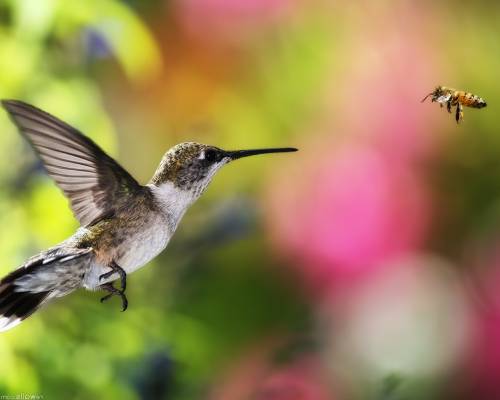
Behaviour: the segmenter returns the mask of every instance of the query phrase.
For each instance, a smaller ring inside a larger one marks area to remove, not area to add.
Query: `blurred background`
[[[0,395],[37,394],[46,399],[300,400],[385,399],[500,399],[500,133],[498,129],[500,50],[500,2],[407,1],[247,0],[88,0],[82,3],[59,0],[0,0],[0,98],[22,99],[52,113],[88,134],[144,184],[148,181],[164,152],[179,141],[198,141],[230,149],[281,146],[299,146],[300,153],[245,159],[222,170],[199,202],[187,213],[167,251],[129,278],[129,311],[120,314],[120,301],[98,302],[103,293],[78,292],[44,309],[18,327],[0,336]],[[70,235],[78,227],[65,199],[3,111],[0,116],[0,274],[5,275],[30,256]],[[438,84],[471,91],[489,102],[485,110],[466,109],[461,126],[438,105],[419,101]]]

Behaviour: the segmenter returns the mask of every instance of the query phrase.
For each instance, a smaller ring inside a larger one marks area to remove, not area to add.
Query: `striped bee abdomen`
[[[465,106],[475,108],[482,108],[487,106],[486,102],[480,97],[471,93],[463,92],[461,92],[458,97],[459,97],[459,102]]]

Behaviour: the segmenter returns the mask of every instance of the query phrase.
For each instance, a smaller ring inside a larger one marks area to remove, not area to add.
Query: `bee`
[[[463,106],[475,108],[482,108],[487,106],[486,102],[479,96],[464,91],[460,91],[442,86],[438,86],[420,102],[424,102],[430,95],[432,102],[438,102],[442,108],[446,103],[447,110],[450,114],[452,111],[452,107],[456,106],[455,117],[457,124],[463,119]]]

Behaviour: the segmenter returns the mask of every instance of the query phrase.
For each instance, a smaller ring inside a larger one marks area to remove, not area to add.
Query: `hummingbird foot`
[[[108,283],[100,285],[100,288],[110,293],[100,299],[101,303],[116,295],[116,296],[120,296],[122,301],[122,312],[126,310],[128,306],[128,301],[124,293],[124,290],[120,290],[116,288],[111,284],[113,283]]]
[[[99,281],[106,279],[112,276],[113,274],[118,273],[120,277],[121,288],[121,292],[125,293],[126,285],[126,272],[117,264],[113,261],[107,266],[112,270],[99,276]]]

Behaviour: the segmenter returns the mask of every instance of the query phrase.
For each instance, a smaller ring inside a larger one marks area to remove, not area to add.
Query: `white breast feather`
[[[126,241],[128,247],[122,258],[116,263],[129,274],[140,268],[156,256],[166,247],[180,220],[189,206],[195,199],[192,193],[176,188],[172,183],[165,183],[160,186],[148,185],[161,209],[162,215],[153,216],[153,218],[145,224],[145,228],[135,234],[133,240]],[[86,275],[84,286],[90,289],[96,288],[101,284],[114,280],[118,278],[116,274],[107,280],[99,281],[99,276],[109,271],[108,267],[96,264],[91,269],[90,273]]]

